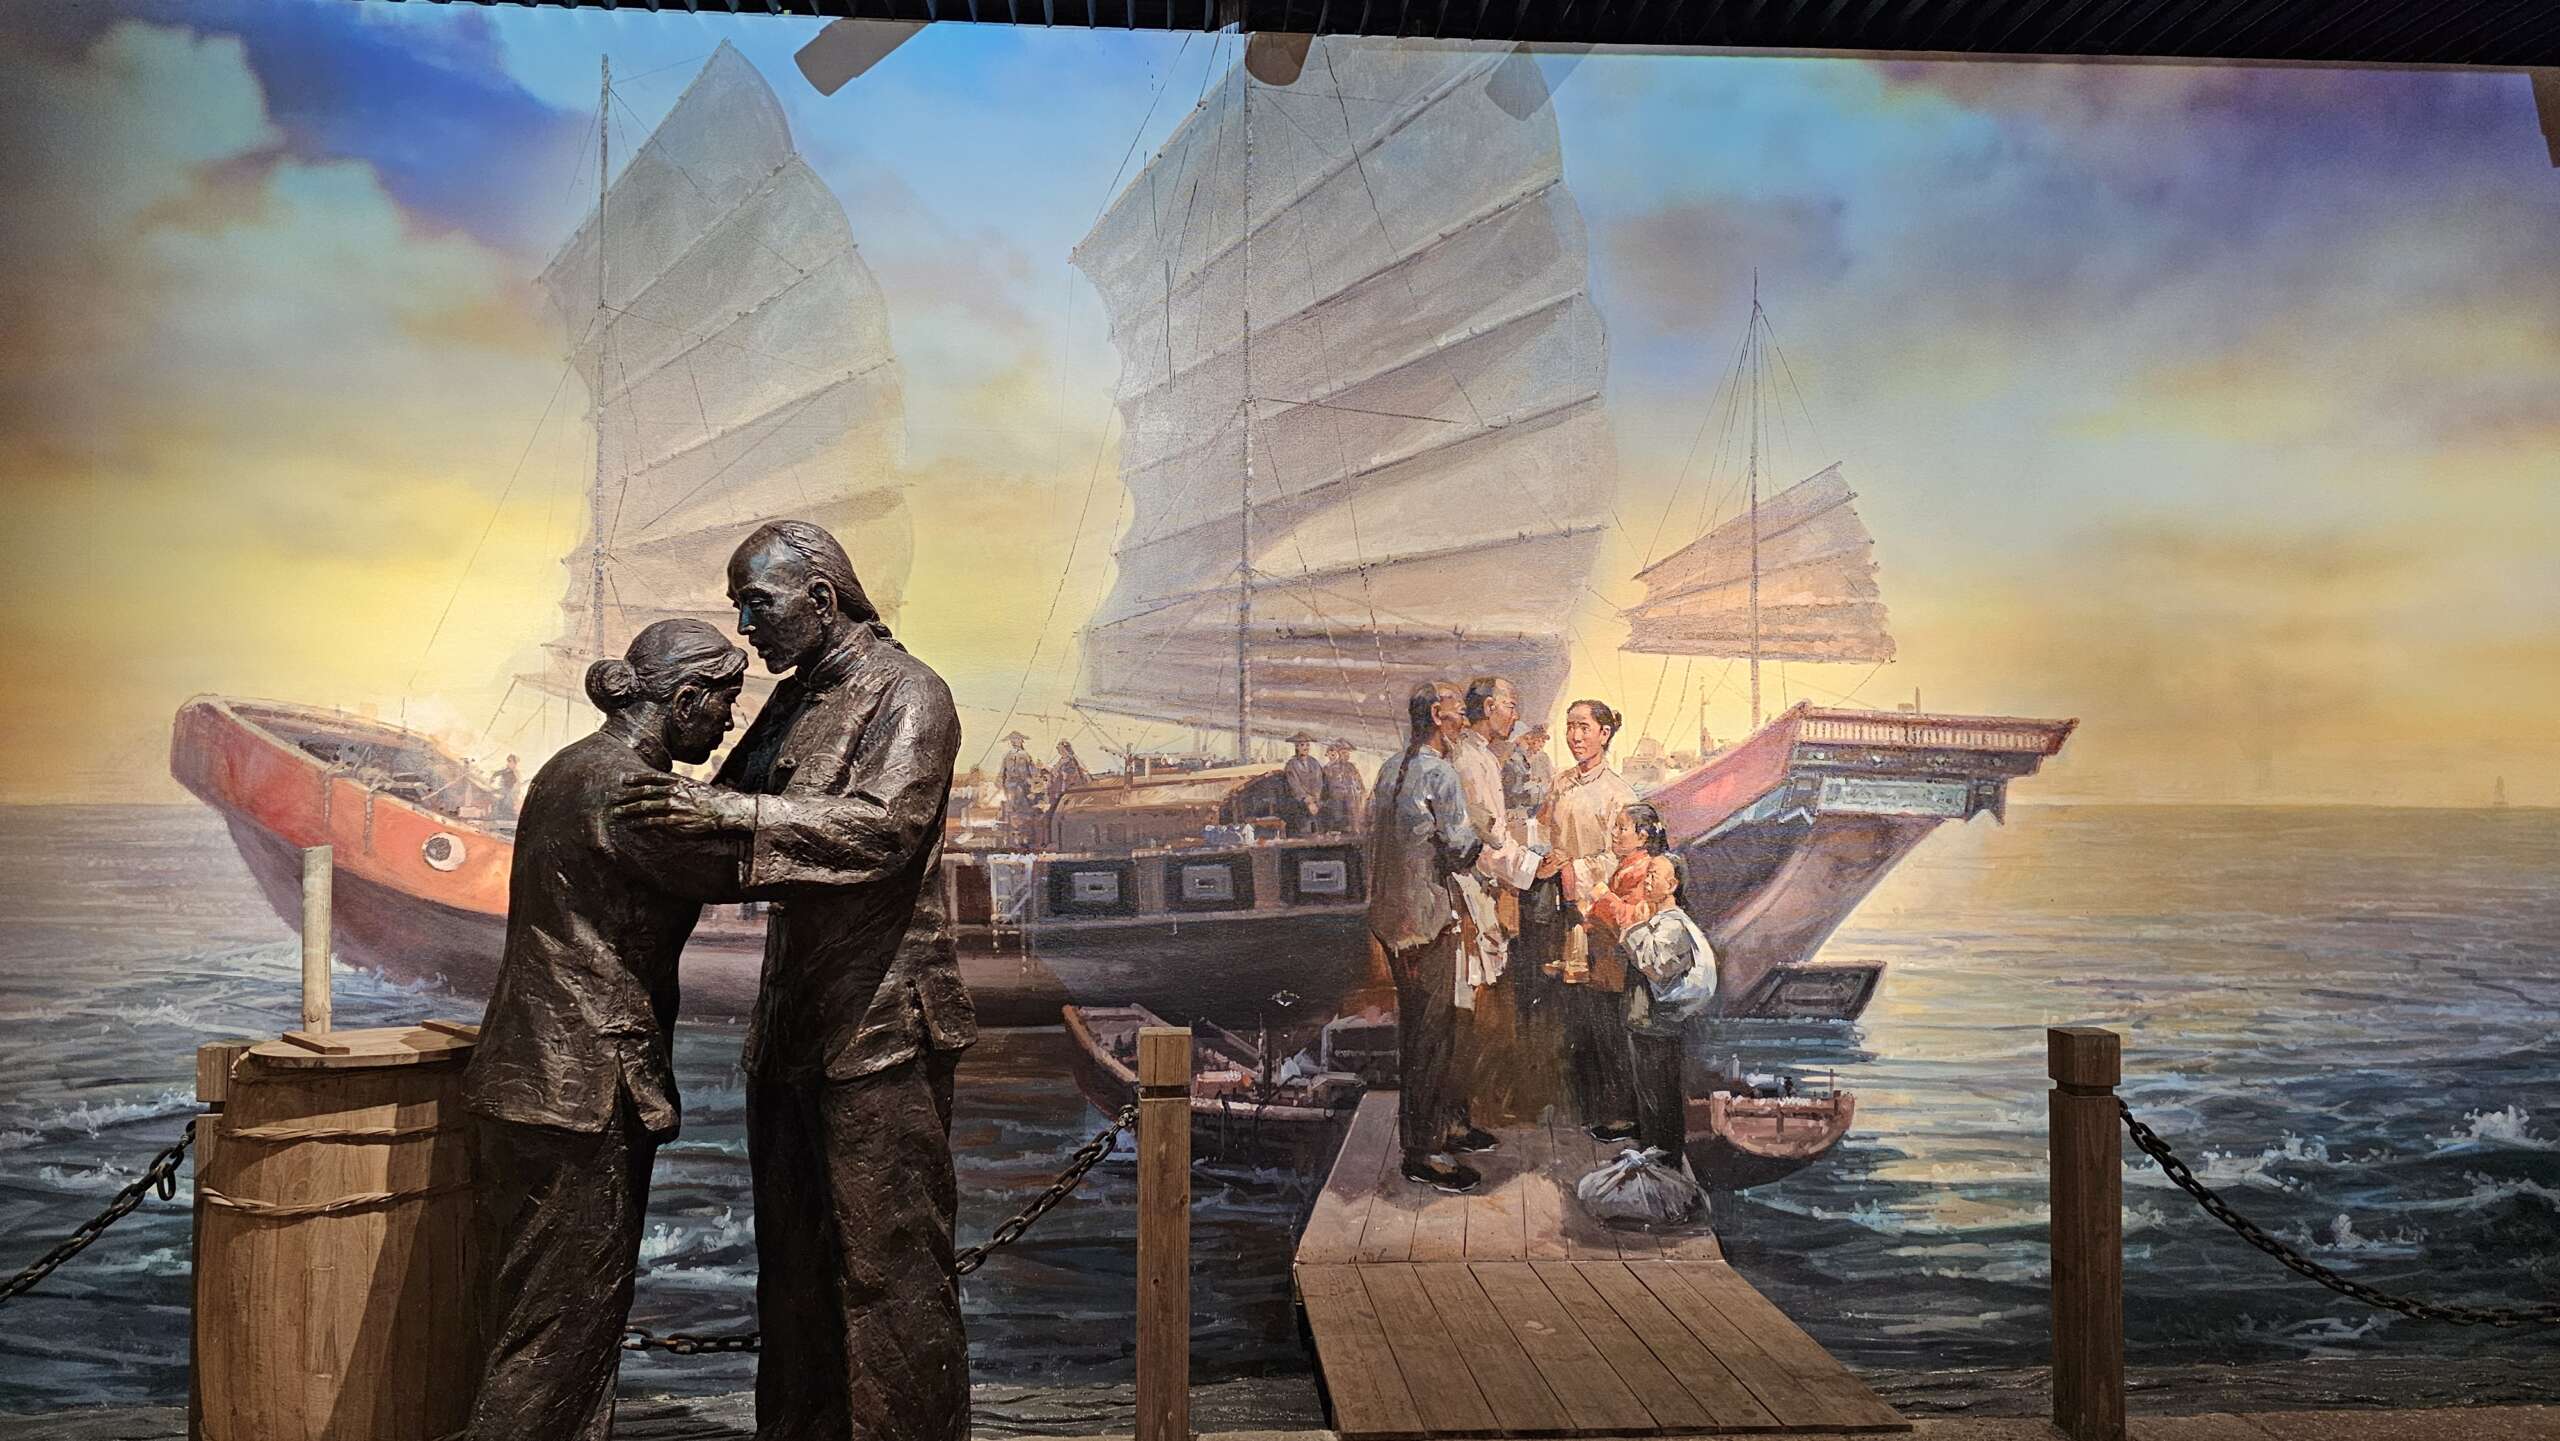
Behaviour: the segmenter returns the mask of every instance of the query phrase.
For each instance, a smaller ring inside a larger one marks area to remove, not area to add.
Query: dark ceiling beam
[[[2545,3],[2520,4],[2516,18],[2485,39],[2484,46],[2495,61],[2540,68],[2560,66],[2560,5]]]
[[[2560,65],[2560,0],[1359,0],[999,0],[708,0],[559,0],[402,0],[406,3],[512,4],[554,8],[636,8],[823,17],[983,22],[1090,28],[1215,31],[1234,25],[1253,30],[1498,39],[1557,44],[1714,45],[1738,48],[1899,52],[2533,66]]]

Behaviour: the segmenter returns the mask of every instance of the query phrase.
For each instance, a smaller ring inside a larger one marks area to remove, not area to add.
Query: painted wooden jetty
[[[1295,1253],[1295,1285],[1316,1350],[1329,1416],[1342,1439],[1690,1435],[1780,1431],[1821,1434],[1909,1430],[1904,1420],[1726,1265],[1711,1230],[1659,1234],[1616,1230],[1588,1218],[1572,1198],[1572,1184],[1616,1150],[1567,1124],[1502,1130],[1499,1150],[1467,1158],[1486,1178],[1477,1193],[1453,1197],[1404,1182],[1393,1094],[1365,1097]]]

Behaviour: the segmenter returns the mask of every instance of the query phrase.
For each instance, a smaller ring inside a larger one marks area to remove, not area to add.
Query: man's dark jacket
[[[947,687],[931,669],[868,627],[857,627],[844,641],[782,682],[720,770],[715,783],[754,796],[753,838],[739,863],[745,896],[772,901],[762,981],[745,1048],[745,1070],[754,1079],[847,1079],[874,1074],[930,1051],[957,1051],[976,1038],[975,1018],[945,918],[939,871],[945,807],[960,740],[958,717]]]

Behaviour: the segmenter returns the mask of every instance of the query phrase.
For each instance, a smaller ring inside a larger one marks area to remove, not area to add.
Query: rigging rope
[[[547,422],[575,364],[565,361],[555,387],[504,486],[433,628],[404,687],[404,691],[413,688],[463,589],[517,482],[544,426]]]

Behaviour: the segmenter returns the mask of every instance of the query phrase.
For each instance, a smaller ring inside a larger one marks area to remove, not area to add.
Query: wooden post
[[[333,846],[321,845],[302,850],[302,1032],[315,1037],[327,1035],[331,1027],[330,957],[333,866]]]
[[[2070,1441],[2123,1441],[2126,1435],[2124,1370],[2120,1122],[2114,1088],[2120,1082],[2120,1037],[2104,1029],[2048,1028],[2050,1127],[2050,1228],[2053,1331],[2053,1421]]]
[[[1192,1035],[1188,1028],[1146,1027],[1139,1033],[1138,1218],[1137,1377],[1136,1441],[1189,1441],[1188,1374],[1191,1312],[1188,1280],[1191,1123]]]

